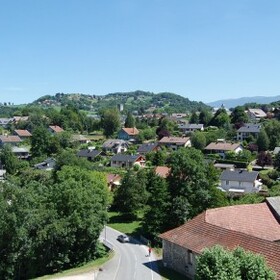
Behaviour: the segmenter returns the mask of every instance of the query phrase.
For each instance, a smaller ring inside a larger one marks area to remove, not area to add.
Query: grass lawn
[[[109,217],[108,226],[109,226],[121,232],[132,235],[136,235],[140,228],[141,219],[140,218],[136,220],[132,221],[127,221],[124,215],[121,214],[117,212],[110,212],[108,213]]]
[[[112,252],[106,256],[93,261],[91,261],[82,266],[63,271],[55,274],[43,276],[38,278],[34,278],[37,280],[46,280],[55,278],[60,277],[75,275],[86,273],[91,271],[96,270],[113,257],[114,253]]]

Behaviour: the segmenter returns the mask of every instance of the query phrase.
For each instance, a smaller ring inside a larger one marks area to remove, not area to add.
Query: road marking
[[[134,251],[135,266],[134,264],[135,268],[134,269],[134,279],[136,279],[137,263],[137,257]]]
[[[151,259],[151,257],[149,257],[150,264],[150,268],[152,279],[153,280],[154,278],[152,266]]]
[[[118,255],[120,256],[117,268],[115,275],[113,279],[115,280],[117,276],[120,266],[121,260],[121,254]]]

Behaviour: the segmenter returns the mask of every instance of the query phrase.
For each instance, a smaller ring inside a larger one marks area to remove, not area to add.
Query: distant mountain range
[[[263,96],[245,97],[233,99],[225,99],[219,100],[212,102],[206,104],[214,108],[219,107],[223,104],[226,108],[233,108],[237,106],[241,106],[248,103],[267,104],[278,101],[280,101],[280,95],[276,96]]]

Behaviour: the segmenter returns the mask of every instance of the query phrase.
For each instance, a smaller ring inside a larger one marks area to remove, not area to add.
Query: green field
[[[141,219],[140,218],[134,221],[127,221],[125,217],[126,216],[124,216],[117,212],[109,212],[109,217],[108,226],[109,226],[121,232],[128,234],[137,234],[140,228]]]

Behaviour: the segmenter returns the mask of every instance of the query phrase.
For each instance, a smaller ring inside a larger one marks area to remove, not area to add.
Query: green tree
[[[125,122],[125,127],[130,128],[136,127],[135,126],[135,119],[132,114],[131,112],[128,112]]]
[[[7,173],[11,174],[15,174],[17,171],[20,165],[19,159],[18,159],[12,151],[12,149],[10,145],[5,145],[2,149],[0,153],[0,160],[5,169],[6,169]]]
[[[194,124],[198,124],[199,122],[199,117],[197,113],[195,112],[194,111],[191,115],[189,122]]]
[[[142,130],[141,130],[138,135],[138,140],[141,142],[145,141],[143,140],[148,140],[155,139],[156,137],[156,133],[154,128],[146,128]]]
[[[148,175],[147,186],[148,194],[149,192],[147,203],[147,207],[145,211],[142,224],[143,230],[148,236],[148,237],[153,239],[155,241],[159,243],[158,234],[164,232],[166,228],[167,213],[168,213],[170,206],[170,195],[168,189],[167,183],[165,179],[156,175],[153,171]]]
[[[89,161],[87,159],[83,158],[78,158],[75,152],[71,150],[67,149],[65,150],[64,150],[57,156],[56,161],[55,170],[61,170],[63,166],[68,166],[79,167],[81,168],[90,170],[91,169],[91,165]]]
[[[245,112],[245,108],[242,106],[238,106],[234,108],[231,114],[231,123],[234,124],[240,124],[240,125],[248,122],[249,120],[248,116]]]
[[[156,132],[159,137],[162,133],[162,136],[167,136],[172,135],[174,131],[176,126],[177,126],[175,122],[166,117],[164,117],[159,120],[159,126],[156,131]]]
[[[107,137],[109,137],[111,136],[119,130],[121,124],[120,121],[120,116],[118,111],[116,110],[118,109],[107,109],[101,113],[101,127],[102,127],[104,131],[104,135]]]
[[[275,157],[274,160],[274,167],[278,170],[280,170],[280,152],[278,152]]]
[[[246,252],[243,248],[237,247],[233,252],[234,257],[238,259],[239,261],[239,267],[241,274],[241,279],[247,280],[264,279],[268,280],[272,280],[276,279],[276,275],[275,274],[267,265],[265,260],[261,255],[255,254],[251,252]]]
[[[266,122],[265,121],[264,128],[269,139],[269,149],[272,150],[277,146],[279,146],[280,144],[280,121],[276,120],[270,120]]]
[[[212,172],[208,173],[209,165],[204,159],[203,154],[199,151],[193,148],[182,148],[172,154],[170,160],[169,166],[171,167],[171,171],[168,177],[169,189],[172,198],[171,199],[172,206],[169,212],[169,219],[170,227],[175,227],[181,224],[200,213],[207,208],[213,203],[213,198],[211,194],[212,188],[218,176]]]
[[[205,134],[206,139],[206,143],[207,145],[212,142],[214,142],[218,139],[224,139],[226,137],[226,133],[227,134],[225,129],[209,129]]]
[[[38,177],[34,174],[28,177],[28,183],[19,186],[14,182],[7,182],[0,194],[0,214],[2,218],[0,222],[0,248],[1,252],[0,279],[30,279],[43,274],[49,274],[55,271],[79,265],[96,257],[98,253],[98,239],[105,222],[108,203],[108,191],[105,176],[101,173],[85,170],[81,168],[68,166],[57,172],[55,180],[50,180],[46,178],[40,182],[35,181]]]
[[[241,280],[240,271],[237,264],[236,265],[236,260],[231,252],[225,250],[220,246],[213,246],[215,247],[205,249],[201,255],[197,259],[197,264],[195,278],[197,280],[208,280],[212,279],[227,280]]]
[[[206,125],[208,125],[208,124],[210,121],[212,117],[212,115],[210,111],[208,110],[201,110],[200,114],[199,115],[199,123]]]
[[[221,108],[215,113],[215,114],[211,120],[210,123],[210,125],[220,127],[218,128],[223,128],[228,129],[230,125],[230,118],[225,109]]]
[[[269,147],[269,139],[267,134],[265,130],[263,129],[261,129],[261,130],[256,141],[256,143],[258,146],[258,150],[261,151],[267,151]]]
[[[239,247],[232,251],[227,250],[222,247],[218,245],[211,248],[205,249],[201,255],[197,259],[196,277],[194,278],[197,280],[219,279],[224,280],[228,279],[237,280],[252,280],[259,279],[274,280],[276,279],[276,275],[267,265],[263,257],[257,254],[251,252],[247,252],[243,249]]]
[[[146,159],[151,162],[153,166],[162,166],[166,164],[166,161],[168,157],[168,155],[166,151],[167,150],[163,148],[155,152],[151,152],[146,155]]]
[[[114,200],[113,207],[117,209],[117,210],[131,218],[136,217],[138,211],[142,209],[145,205],[147,200],[146,184],[147,180],[145,170],[135,171],[131,169],[125,174],[122,180],[120,185],[116,191],[114,196]]]
[[[204,133],[202,132],[196,131],[198,132],[194,132],[191,136],[191,142],[193,147],[197,149],[202,150],[205,148],[206,144],[206,138]]]
[[[31,142],[31,152],[33,157],[39,157],[44,155],[48,155],[51,145],[51,135],[49,131],[44,127],[40,126],[37,126],[32,133]]]

